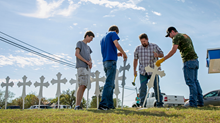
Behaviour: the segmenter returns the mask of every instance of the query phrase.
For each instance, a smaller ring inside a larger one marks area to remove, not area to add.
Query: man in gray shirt
[[[83,41],[79,41],[77,42],[75,54],[76,58],[76,64],[78,79],[78,84],[79,86],[77,90],[77,96],[75,110],[82,110],[82,107],[80,105],[84,92],[88,84],[88,75],[86,75],[86,71],[88,70],[88,66],[91,70],[92,66],[92,62],[90,54],[92,53],[92,51],[88,45],[86,44],[91,42],[95,36],[93,32],[91,31],[87,31],[85,34],[84,39]]]

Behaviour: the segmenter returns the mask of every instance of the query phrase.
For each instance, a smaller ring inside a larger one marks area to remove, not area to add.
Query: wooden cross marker
[[[43,76],[41,76],[40,79],[41,82],[40,83],[36,81],[34,84],[35,88],[36,87],[40,86],[39,95],[38,94],[39,104],[38,109],[40,109],[40,102],[42,97],[43,99],[43,86],[48,87],[49,85],[49,83],[48,82],[44,83],[44,81],[45,77]]]
[[[96,85],[95,94],[97,98],[97,108],[98,110],[99,100],[100,91],[99,86],[99,81],[103,82],[104,84],[105,80],[105,77],[104,76],[100,78],[99,79],[100,72],[97,70],[96,69],[95,76],[97,78],[91,78],[91,82],[96,82]]]
[[[2,82],[1,84],[2,88],[5,87],[6,87],[5,94],[5,110],[7,108],[7,104],[8,94],[8,86],[12,86],[11,87],[15,84],[12,82],[9,83],[10,78],[8,77],[10,76],[7,76],[6,81],[6,83]]]
[[[150,79],[148,83],[147,82],[148,89],[147,93],[145,97],[144,103],[143,104],[143,108],[146,102],[147,96],[149,92],[150,88],[154,87],[154,83],[155,77],[156,75],[160,75],[161,77],[165,76],[165,75],[164,71],[158,71],[158,67],[155,65],[154,64],[154,69],[153,69],[148,65],[149,66],[145,67],[145,71],[148,72],[152,72],[151,78]],[[157,85],[158,87],[157,88],[158,96],[161,96],[159,94],[159,90],[158,81],[157,79]],[[159,97],[158,100],[159,102]]]
[[[26,88],[27,84],[29,86],[32,84],[31,81],[26,82],[27,78],[25,75],[21,78],[23,79],[23,83],[19,81],[17,85],[19,86],[17,87],[23,86],[22,94],[23,104],[23,108],[24,110],[24,106],[25,100],[24,102],[26,95]]]
[[[127,60],[124,61],[124,66],[123,67],[121,66],[120,65],[119,72],[123,71],[122,84],[121,84],[123,88],[122,93],[122,104],[121,108],[123,109],[123,103],[124,97],[124,93],[125,79],[126,79],[125,76],[125,70],[129,71],[130,67],[130,65],[129,63],[126,67],[126,62]]]
[[[57,80],[52,79],[51,82],[53,85],[56,84],[57,84],[57,90],[56,95],[58,98],[58,110],[59,108],[60,98],[61,92],[61,91],[60,87],[61,89],[60,85],[61,83],[66,84],[67,80],[66,78],[65,78],[61,80],[62,73],[61,75],[60,71],[56,76],[57,76]]]

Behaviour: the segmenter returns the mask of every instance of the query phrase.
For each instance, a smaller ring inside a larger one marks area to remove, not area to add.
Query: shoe
[[[197,105],[197,107],[203,107],[205,105]]]
[[[115,107],[110,107],[112,108],[108,108],[111,109],[115,109]]]
[[[77,110],[82,110],[84,109],[80,106],[78,106],[73,109]]]
[[[163,108],[163,105],[158,105],[160,106],[155,106],[158,108]]]
[[[99,105],[98,110],[109,110],[109,108],[108,107]]]

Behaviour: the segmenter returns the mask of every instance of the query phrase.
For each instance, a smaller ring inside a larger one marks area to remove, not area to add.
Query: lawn
[[[0,122],[20,122],[24,123],[25,122],[29,123],[30,122],[55,122],[59,123],[64,122],[75,122],[79,123],[90,122],[98,122],[96,123],[105,122],[107,123],[110,122],[118,123],[123,122],[129,123],[138,122],[174,122],[192,122],[192,123],[196,122],[200,123],[203,122],[207,123],[208,122],[220,122],[220,107],[212,107],[192,108],[188,108],[177,107],[173,108],[152,108],[139,110],[135,108],[130,108],[118,109],[106,111],[101,111],[96,109],[92,109],[80,111],[78,111],[71,109],[62,109],[56,110],[58,109],[32,110],[8,110],[0,109]]]

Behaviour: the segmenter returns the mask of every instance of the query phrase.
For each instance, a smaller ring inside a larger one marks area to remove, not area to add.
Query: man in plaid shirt
[[[136,68],[138,63],[138,59],[139,59],[139,63],[140,81],[141,85],[139,89],[140,93],[140,99],[141,99],[140,103],[141,107],[143,105],[147,90],[147,85],[146,85],[150,79],[152,72],[147,72],[146,74],[145,67],[149,66],[148,65],[152,68],[154,68],[154,61],[155,63],[159,56],[160,58],[164,56],[163,53],[163,52],[156,44],[150,43],[148,41],[148,36],[144,33],[139,36],[139,40],[140,39],[142,45],[137,46],[134,53],[134,60],[133,64],[134,72],[134,76],[138,75],[137,74]],[[156,77],[158,77],[158,82],[159,84],[159,78],[157,74],[155,77],[154,86],[154,90],[156,101],[157,99],[156,106],[158,107],[162,107],[163,105],[163,101],[162,103],[163,98],[161,94],[160,88],[158,84],[159,89],[160,101],[161,102],[158,102],[158,98]],[[146,101],[145,105],[146,107],[146,103],[147,103]]]

